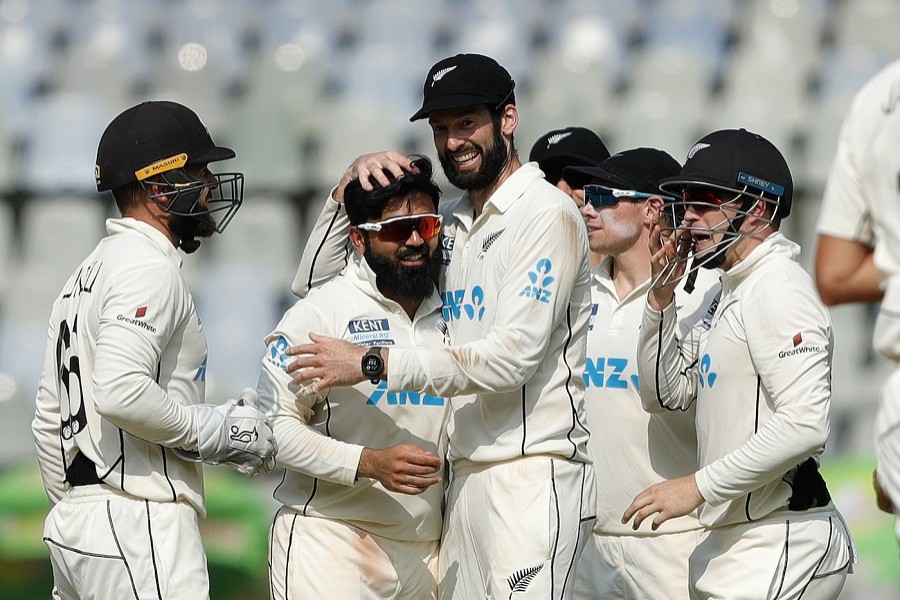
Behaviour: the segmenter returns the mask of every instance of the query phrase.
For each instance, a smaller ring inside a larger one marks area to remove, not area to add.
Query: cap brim
[[[235,158],[236,154],[234,150],[230,148],[214,146],[207,151],[193,157],[189,157],[188,164],[205,164]]]
[[[570,166],[563,169],[563,177],[568,183],[576,187],[582,187],[597,179],[601,180],[605,183],[609,183],[622,189],[632,189],[634,184],[626,179],[613,173],[601,167],[584,167]]]
[[[411,122],[428,117],[432,111],[466,107],[482,104],[495,104],[500,101],[479,95],[467,94],[456,94],[454,95],[448,95],[435,98],[424,104],[410,119]]]

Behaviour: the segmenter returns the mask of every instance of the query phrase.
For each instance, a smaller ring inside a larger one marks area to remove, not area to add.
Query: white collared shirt
[[[800,248],[779,233],[774,233],[722,277],[722,295],[709,329],[696,347],[679,343],[675,325],[676,311],[673,303],[660,312],[645,306],[639,351],[645,405],[656,401],[671,409],[683,409],[695,401],[699,469],[695,479],[705,501],[699,516],[704,527],[715,527],[757,520],[788,505],[795,468],[810,457],[821,456],[828,433],[833,342],[831,321],[810,277],[795,260]]]
[[[399,540],[422,541],[440,539],[443,485],[434,485],[418,496],[389,492],[377,480],[355,478],[363,447],[380,449],[403,443],[414,444],[443,458],[446,450],[445,426],[449,403],[444,397],[410,390],[388,390],[385,381],[375,385],[368,381],[349,387],[329,389],[324,397],[293,386],[292,377],[285,370],[291,359],[283,353],[287,347],[308,342],[310,332],[343,339],[361,345],[387,347],[393,353],[399,348],[437,348],[444,344],[440,299],[436,291],[423,301],[412,321],[400,305],[382,296],[375,285],[375,275],[364,260],[355,253],[343,273],[313,290],[290,309],[267,339],[258,390],[264,408],[271,420],[279,448],[277,464],[287,470],[274,498],[306,515],[340,520],[377,535]]]
[[[645,374],[638,371],[638,332],[651,283],[649,279],[636,287],[624,298],[619,298],[611,273],[612,259],[608,256],[593,271],[591,320],[589,326],[585,375],[587,422],[591,435],[588,446],[596,474],[597,488],[597,520],[593,530],[600,535],[652,536],[698,529],[700,525],[695,513],[666,521],[656,532],[644,527],[635,532],[629,524],[622,524],[620,518],[635,496],[655,483],[688,475],[697,471],[697,447],[693,406],[680,410],[664,410],[655,400],[648,406],[650,413],[642,407],[641,390]],[[695,327],[714,312],[720,289],[718,270],[700,269],[693,293],[688,294],[680,284],[676,292],[679,339],[687,342]]]
[[[196,449],[197,439],[193,413],[187,407],[204,401],[207,358],[207,342],[193,300],[180,271],[181,256],[166,236],[148,224],[131,218],[107,220],[108,234],[70,277],[52,309],[43,374],[40,379],[33,430],[44,484],[52,503],[59,501],[69,486],[64,483],[65,471],[78,451],[93,462],[102,482],[136,497],[157,501],[187,501],[205,516],[201,465],[180,459],[169,448]]]
[[[391,390],[410,389],[452,397],[449,458],[477,462],[498,462],[529,455],[551,455],[587,462],[587,430],[585,426],[583,373],[590,300],[587,237],[583,220],[571,198],[546,182],[534,162],[521,166],[495,191],[476,220],[469,196],[441,206],[444,217],[443,248],[446,265],[442,279],[443,316],[448,325],[452,347],[438,350],[392,350],[388,364],[388,382]]]

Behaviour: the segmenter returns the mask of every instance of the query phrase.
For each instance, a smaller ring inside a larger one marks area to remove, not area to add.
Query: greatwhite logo
[[[554,134],[547,139],[547,148],[549,149],[550,146],[555,144],[572,135],[572,132],[567,132],[563,133]]]
[[[691,159],[697,152],[701,150],[709,147],[711,145],[704,143],[696,143],[690,150],[687,156],[688,159]]]
[[[454,66],[448,67],[440,70],[433,75],[432,88],[436,82],[440,80],[448,73],[452,71],[458,67],[455,64]]]

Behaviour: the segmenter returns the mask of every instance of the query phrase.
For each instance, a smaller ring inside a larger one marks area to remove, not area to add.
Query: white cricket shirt
[[[441,206],[444,222],[442,246],[447,263],[442,279],[443,318],[448,324],[452,347],[432,350],[397,349],[390,352],[387,378],[390,390],[408,389],[452,397],[449,458],[479,462],[498,462],[529,455],[550,455],[587,462],[583,372],[590,302],[587,236],[583,220],[571,198],[546,182],[535,163],[527,163],[515,171],[491,196],[477,220],[469,196]]]
[[[343,274],[309,291],[306,298],[295,303],[268,338],[257,392],[272,424],[279,447],[276,463],[287,470],[274,498],[303,514],[343,521],[374,534],[398,540],[423,541],[440,539],[443,485],[434,485],[417,497],[388,491],[376,480],[355,477],[363,447],[384,448],[404,443],[417,445],[443,458],[446,448],[444,427],[450,403],[443,397],[409,390],[388,390],[385,382],[375,385],[367,381],[351,387],[329,389],[324,397],[297,388],[285,370],[292,359],[283,353],[287,347],[308,342],[310,331],[367,346],[416,349],[441,347],[444,343],[440,299],[436,291],[422,302],[412,322],[399,304],[382,296],[375,285],[375,275],[362,257],[354,255]]]
[[[818,233],[859,242],[874,248],[874,259],[885,293],[874,338],[876,350],[894,361],[900,360],[900,142],[900,60],[883,69],[856,94],[841,129],[837,150],[829,173],[817,228]]]
[[[180,459],[170,448],[197,449],[194,416],[187,406],[203,402],[207,361],[207,342],[190,293],[180,272],[181,255],[164,234],[142,221],[126,218],[107,220],[107,235],[71,276],[52,308],[43,373],[40,380],[33,429],[43,481],[52,504],[60,500],[67,490],[65,471],[79,450],[96,465],[96,475],[108,485],[133,495],[155,501],[187,501],[205,516],[201,465]]]
[[[597,486],[597,519],[593,532],[602,535],[654,536],[700,528],[696,513],[667,521],[655,532],[646,527],[634,532],[630,524],[622,524],[620,518],[635,496],[655,483],[691,474],[698,468],[693,406],[683,410],[668,411],[656,406],[653,415],[642,408],[640,391],[641,381],[637,362],[638,333],[651,280],[647,280],[620,300],[611,276],[612,258],[606,257],[593,272],[591,319],[589,325],[585,374],[587,423],[591,436],[587,445],[595,467]],[[680,285],[676,292],[679,338],[685,340],[693,327],[714,311],[719,291],[719,272],[701,269],[695,290],[688,295]]]
[[[796,466],[822,453],[829,430],[830,381],[833,344],[831,321],[810,277],[795,260],[800,248],[779,233],[772,234],[742,261],[722,276],[722,294],[709,329],[696,347],[678,342],[674,304],[659,312],[645,306],[639,350],[642,390],[645,406],[657,401],[672,409],[687,408],[695,399],[699,470],[695,478],[706,503],[700,507],[700,521],[709,528],[756,520],[788,505]]]

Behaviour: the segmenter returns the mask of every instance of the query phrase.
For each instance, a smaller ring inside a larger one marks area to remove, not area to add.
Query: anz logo
[[[441,293],[443,305],[442,310],[442,314],[444,321],[448,322],[465,318],[470,321],[474,320],[481,321],[485,312],[484,301],[485,294],[482,287],[475,285],[467,295],[467,289],[452,290]]]
[[[626,358],[614,357],[604,357],[592,358],[588,357],[585,364],[584,381],[586,388],[602,388],[627,389],[630,382],[636,390],[639,389],[639,378],[637,374],[625,375],[630,361]]]
[[[704,354],[701,360],[699,371],[699,381],[701,388],[712,388],[717,380],[717,373],[711,371],[711,358],[709,354]]]
[[[552,262],[547,258],[543,258],[538,261],[534,271],[528,271],[528,277],[531,283],[524,287],[519,296],[531,298],[543,303],[548,303],[552,293],[548,288],[556,279],[549,274],[552,268]]]
[[[272,364],[281,369],[286,371],[290,357],[285,353],[289,346],[288,342],[283,336],[279,336],[277,340],[270,345],[265,356]]]
[[[426,394],[422,394],[412,391],[387,392],[387,381],[381,381],[365,403],[368,405],[377,405],[381,400],[386,399],[387,405],[437,406],[444,406],[445,402],[445,398]]]

